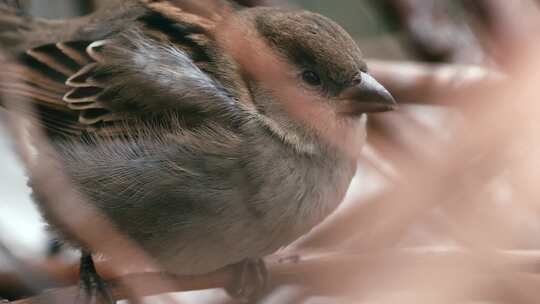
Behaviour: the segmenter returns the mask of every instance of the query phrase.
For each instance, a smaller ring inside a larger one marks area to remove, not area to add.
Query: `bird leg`
[[[268,280],[268,272],[263,259],[247,259],[232,266],[236,274],[235,277],[236,278],[232,285],[226,288],[226,290],[230,296],[244,303],[254,303],[263,295],[266,289]]]
[[[97,272],[91,255],[89,252],[83,251],[80,261],[79,290],[79,294],[75,303],[78,304],[114,304],[115,302],[111,294],[104,281]]]

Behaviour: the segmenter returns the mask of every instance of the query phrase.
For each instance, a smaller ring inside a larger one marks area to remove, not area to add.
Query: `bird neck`
[[[254,115],[260,123],[276,137],[298,152],[310,155],[317,154],[325,154],[340,155],[343,159],[358,160],[362,148],[366,140],[366,126],[367,118],[364,114],[361,118],[351,119],[344,119],[337,116],[335,112],[320,103],[311,101],[306,98],[301,98],[293,100],[281,100],[274,94],[250,82],[249,87],[255,110]],[[310,104],[301,104],[305,102]]]

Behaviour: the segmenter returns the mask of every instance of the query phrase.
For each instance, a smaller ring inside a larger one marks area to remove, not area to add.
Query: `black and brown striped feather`
[[[131,39],[145,39],[144,43],[151,43],[183,52],[189,57],[197,68],[208,74],[209,87],[222,92],[209,92],[208,99],[215,103],[220,98],[230,105],[232,96],[225,91],[213,73],[217,70],[216,63],[208,50],[213,44],[211,33],[212,28],[220,16],[214,15],[208,18],[185,11],[168,1],[140,1],[150,9],[145,11],[132,22],[126,22],[126,26],[123,30],[103,35],[105,39],[92,41],[81,40],[63,41],[54,41],[31,48],[19,56],[19,61],[6,63],[6,67],[0,73],[10,76],[13,81],[3,81],[0,86],[3,91],[25,97],[37,106],[40,120],[50,134],[65,136],[79,136],[87,132],[113,134],[124,129],[117,127],[117,122],[149,116],[155,116],[155,112],[172,110],[177,111],[180,116],[192,114],[197,106],[192,99],[189,104],[182,105],[183,100],[152,99],[152,94],[162,97],[167,95],[166,88],[160,88],[158,83],[152,83],[152,78],[132,80],[134,86],[143,86],[145,80],[151,88],[130,96],[129,85],[129,77],[135,77],[137,72],[121,64],[132,62],[119,56],[137,56],[142,54],[130,53],[128,49],[136,47],[142,41],[131,41]],[[18,17],[8,16],[3,20]],[[89,32],[84,27],[80,32]],[[176,73],[182,71],[170,71]]]

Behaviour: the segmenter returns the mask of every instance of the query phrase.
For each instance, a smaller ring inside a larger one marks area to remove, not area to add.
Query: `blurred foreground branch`
[[[472,66],[452,64],[429,64],[410,62],[396,62],[376,60],[369,60],[370,73],[386,87],[389,89],[400,104],[409,103],[431,103],[445,96],[455,93],[459,90],[477,85],[482,82],[499,80],[503,78],[502,74],[496,71],[478,66]]]

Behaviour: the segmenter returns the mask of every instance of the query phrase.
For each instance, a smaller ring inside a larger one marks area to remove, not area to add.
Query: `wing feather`
[[[169,1],[140,1],[151,10],[136,18],[135,22],[121,31],[102,40],[90,41],[56,41],[29,49],[21,55],[17,63],[8,62],[0,74],[9,75],[13,81],[0,82],[0,90],[28,98],[37,105],[40,120],[50,134],[65,136],[79,136],[86,132],[111,135],[125,132],[126,128],[118,127],[130,120],[138,120],[172,112],[182,116],[211,112],[232,113],[237,110],[236,100],[209,71],[213,69],[211,56],[207,51],[212,42],[212,28],[219,17],[213,14],[210,18],[194,14]]]

